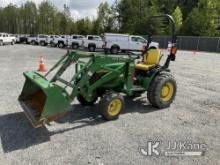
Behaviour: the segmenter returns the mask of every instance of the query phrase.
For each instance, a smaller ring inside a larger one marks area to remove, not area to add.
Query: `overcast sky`
[[[61,10],[63,9],[64,4],[67,4],[68,8],[69,6],[73,17],[76,19],[82,18],[87,16],[92,19],[93,18],[97,16],[97,9],[98,5],[103,1],[107,1],[110,5],[111,4],[116,0],[50,0],[55,6]],[[5,7],[7,4],[12,3],[18,5],[18,6],[27,1],[29,1],[27,0],[0,0],[0,5],[1,7]],[[34,2],[37,4],[38,4],[44,0],[29,0]]]

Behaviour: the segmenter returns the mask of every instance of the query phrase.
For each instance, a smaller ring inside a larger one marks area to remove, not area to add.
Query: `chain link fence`
[[[185,36],[178,36],[177,42],[178,44],[178,49],[183,50],[204,51],[211,52],[220,52],[220,37],[203,37]],[[168,42],[171,41],[171,38],[167,36],[154,36],[153,39],[153,41],[158,42],[160,43],[160,47],[166,49],[168,45]],[[145,36],[144,36],[145,38],[147,37]]]

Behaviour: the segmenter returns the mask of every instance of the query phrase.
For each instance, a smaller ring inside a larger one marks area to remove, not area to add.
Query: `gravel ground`
[[[125,165],[149,164],[153,165],[164,164],[175,164],[190,165],[194,164],[215,165],[220,164],[220,59],[220,54],[199,52],[195,54],[191,52],[179,51],[175,62],[170,65],[178,84],[178,91],[175,101],[170,108],[162,110],[157,110],[151,107],[147,100],[145,95],[135,100],[126,98],[125,110],[117,121],[106,122],[100,117],[96,106],[83,108],[75,100],[73,108],[69,115],[57,122],[52,122],[50,126],[34,129],[26,118],[22,110],[17,101],[17,98],[21,91],[24,82],[24,78],[21,73],[28,70],[34,70],[38,67],[39,57],[41,54],[45,57],[47,68],[51,67],[66,51],[61,49],[43,47],[26,45],[16,45],[0,47],[0,65],[1,69],[0,76],[0,137],[1,141],[0,148],[0,160],[1,164],[9,165],[20,164],[25,165],[46,164],[50,165],[63,164],[79,165],[83,164],[100,165]],[[206,145],[206,150],[203,156],[183,156],[167,157],[163,155],[169,141],[173,142],[201,143]],[[145,156],[138,151],[140,147],[146,148],[149,141],[161,141],[160,146],[158,148],[161,152],[161,156]]]

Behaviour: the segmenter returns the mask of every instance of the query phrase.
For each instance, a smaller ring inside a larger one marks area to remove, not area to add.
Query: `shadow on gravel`
[[[106,122],[101,116],[99,111],[99,107],[98,104],[97,104],[93,106],[81,106],[80,104],[78,105],[74,105],[73,104],[72,109],[65,117],[55,122],[62,123],[67,123],[65,122],[73,123],[77,123],[81,122],[88,123],[88,125],[95,125],[101,123]],[[125,101],[124,105],[125,105],[124,109],[121,115],[128,113],[137,113],[135,112],[142,113],[148,113],[157,111],[162,110],[152,107],[148,102],[144,101],[141,99],[137,99],[133,100],[133,99],[129,97],[125,97]]]
[[[65,117],[55,122],[62,124],[63,123],[71,123],[71,128],[55,131],[49,132],[46,127],[43,127],[35,129],[30,123],[23,112],[16,113],[0,116],[0,134],[3,151],[6,153],[21,149],[24,149],[36,145],[50,141],[50,137],[56,134],[64,133],[64,132],[77,129],[88,126],[92,126],[107,123],[101,116],[98,109],[98,105],[90,107],[84,107],[80,105],[73,105],[73,110],[68,113]],[[134,101],[129,98],[125,98],[125,108],[121,115],[128,113],[146,113],[153,112],[157,110],[150,105],[144,105],[142,100],[138,100]]]
[[[98,104],[97,104],[93,106],[85,106],[77,105],[73,105],[72,110],[66,116],[61,119],[57,120],[56,122],[61,124],[62,123],[70,123],[74,126],[71,128],[66,129],[58,132],[54,132],[55,134],[58,133],[62,133],[66,131],[82,128],[82,127],[95,125],[107,123],[109,121],[107,121],[101,117]],[[128,113],[148,113],[158,111],[162,109],[157,109],[153,107],[147,102],[147,106],[146,103],[146,101],[144,101],[141,99],[133,100],[132,98],[126,97],[125,98],[125,106],[123,111],[121,115]]]
[[[20,149],[22,149],[45,142],[49,141],[51,136],[47,136],[50,134],[46,128],[47,127],[37,128],[39,129],[34,129],[30,122],[28,120],[23,112],[18,112],[20,113],[15,113],[2,116],[0,116],[0,134],[3,151],[6,153]]]

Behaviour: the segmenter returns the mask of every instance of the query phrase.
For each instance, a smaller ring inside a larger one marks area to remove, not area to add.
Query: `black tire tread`
[[[64,48],[65,46],[63,42],[59,42],[58,45],[59,48]]]
[[[77,44],[72,44],[72,49],[78,49],[79,47],[79,45]]]
[[[105,93],[103,97],[102,97],[100,102],[99,104],[99,108],[101,115],[102,113],[103,118],[107,120],[107,121],[114,120],[118,119],[118,118],[120,114],[123,110],[124,106],[124,100],[123,96],[118,93],[114,92],[109,92]],[[115,116],[110,116],[108,113],[108,106],[112,99],[114,99],[115,98],[119,98],[122,102],[122,107],[120,113]]]
[[[118,54],[118,53],[120,49],[118,46],[112,46],[110,50],[111,54],[117,54]],[[117,49],[117,51],[118,52],[114,53],[114,51],[112,50]]]
[[[148,90],[147,95],[149,102],[155,107],[160,108],[160,109],[169,107],[172,102],[174,101],[177,89],[175,88],[177,88],[175,79],[171,73],[167,72],[162,72],[158,75],[156,76],[154,80],[153,79]],[[166,103],[166,104],[161,101],[160,96],[160,91],[161,89],[159,88],[164,81],[167,81],[165,80],[169,80],[173,82],[174,86],[174,92],[173,96],[170,100],[170,101]],[[158,94],[159,92],[159,96]]]
[[[89,48],[88,46],[89,52],[95,52],[96,48],[94,45],[90,45]],[[91,50],[91,48],[92,48],[92,49]]]

